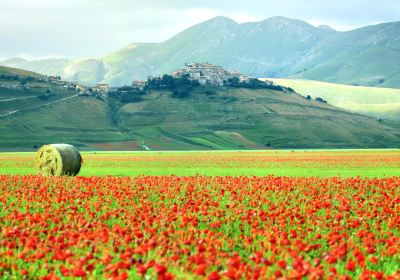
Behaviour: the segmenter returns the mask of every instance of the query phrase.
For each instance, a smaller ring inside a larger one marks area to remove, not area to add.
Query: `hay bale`
[[[82,162],[81,156],[79,152],[74,146],[67,144],[52,144],[48,145],[45,145],[39,149],[36,155],[36,165],[38,170],[40,174],[47,176],[59,176],[63,175],[74,176],[78,174],[80,170]]]

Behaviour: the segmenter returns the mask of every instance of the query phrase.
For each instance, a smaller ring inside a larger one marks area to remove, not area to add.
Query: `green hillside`
[[[168,73],[181,67],[188,62],[209,62],[254,77],[291,77],[347,84],[400,88],[400,66],[398,58],[400,57],[400,22],[379,24],[345,32],[338,32],[328,27],[315,27],[303,21],[281,17],[273,17],[259,22],[239,23],[224,17],[216,17],[187,29],[166,41],[160,43],[142,44],[133,43],[103,57],[73,60],[61,59],[27,60],[16,58],[0,62],[1,65],[21,68],[45,74],[57,74],[66,79],[89,85],[102,82],[117,86],[132,84],[132,80]]]
[[[73,60],[62,58],[48,58],[44,59],[28,60],[20,58],[11,58],[0,62],[0,65],[3,65],[15,68],[24,69],[28,70],[45,75],[63,75],[63,69],[68,66],[68,64]]]
[[[42,101],[33,106],[18,99],[0,102],[0,111],[18,111],[11,114],[0,114],[0,149],[35,148],[45,143],[66,142],[79,146],[83,149],[143,150],[144,145],[154,150],[237,149],[306,148],[371,148],[398,147],[400,142],[400,123],[387,121],[380,122],[376,119],[347,112],[328,104],[308,100],[295,93],[262,89],[251,89],[220,87],[199,87],[194,88],[186,98],[176,98],[168,90],[153,90],[132,102],[122,102],[112,97],[105,101],[91,96],[82,96],[59,92],[51,98],[61,98],[54,102],[39,98],[42,94],[32,89],[25,94],[21,91],[0,89],[0,98],[4,100],[14,96],[18,98],[32,97],[35,102]]]
[[[62,74],[63,78],[70,81],[79,82],[86,85],[92,86],[105,79],[105,67],[103,61],[95,59],[84,59],[80,60],[77,60],[70,63],[64,68]]]
[[[400,89],[358,86],[354,86],[322,82],[318,81],[295,79],[267,79],[284,86],[293,88],[297,92],[304,96],[309,95],[315,99],[316,97],[320,97],[326,100],[331,104],[338,107],[367,115],[373,116],[378,118],[400,120]]]
[[[33,77],[38,78],[42,76],[42,75],[39,74],[34,72],[29,71],[16,68],[8,67],[4,66],[0,66],[0,75],[17,75],[27,77]]]
[[[307,58],[302,62],[296,65],[293,70],[295,73],[301,72],[293,77],[339,83],[370,86],[389,87],[400,88],[400,66],[399,62],[400,54],[400,22],[394,22],[375,25],[337,34],[323,40],[311,50]]]
[[[53,143],[64,142],[76,145],[81,146],[87,143],[104,142],[108,142],[125,139],[109,118],[108,113],[109,107],[104,103],[94,98],[84,97],[75,97],[61,102],[28,110],[5,117],[1,117],[0,128],[2,136],[0,143],[0,148],[35,148],[46,143]]]
[[[133,44],[107,56],[104,59],[111,70],[107,75],[107,81],[113,84],[118,84],[135,78],[142,79],[150,75],[158,75],[170,72],[183,66],[187,62],[194,61],[206,61],[253,76],[270,76],[291,74],[290,69],[299,59],[301,54],[303,54],[329,33],[314,27],[302,21],[279,17],[275,17],[256,23],[239,24],[229,18],[217,17],[208,21],[198,24],[159,44]]]
[[[14,68],[0,66],[0,117],[8,116],[18,112],[21,113],[39,107],[56,102],[59,102],[67,98],[77,95],[75,91],[70,91],[60,86],[43,81],[42,75],[36,73]]]

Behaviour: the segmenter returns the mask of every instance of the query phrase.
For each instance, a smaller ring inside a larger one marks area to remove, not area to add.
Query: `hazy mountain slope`
[[[154,67],[147,62],[153,49],[158,45],[154,44],[132,44],[112,54],[105,57],[104,62],[106,69],[105,78],[102,82],[110,83],[116,85],[126,85],[131,83],[135,79],[143,79],[150,75],[154,74]]]
[[[208,21],[194,26],[188,29],[168,40],[159,44],[133,44],[104,58],[111,73],[107,80],[111,83],[117,83],[121,80],[121,76],[127,77],[131,80],[136,79],[143,79],[150,75],[158,75],[170,72],[183,66],[185,62],[198,61],[202,61],[208,58],[213,52],[215,48],[229,33],[229,31],[239,25],[228,18],[218,17]]]
[[[149,75],[157,75],[171,71],[182,66],[185,62],[196,61],[208,61],[255,77],[278,77],[293,76],[332,82],[373,86],[400,87],[400,22],[381,24],[358,29],[346,32],[338,32],[326,27],[314,27],[302,21],[279,17],[270,18],[261,22],[238,24],[227,18],[218,17],[188,29],[167,41],[159,44],[141,45],[134,48],[130,46],[108,56],[108,58],[119,57],[119,62],[108,64],[114,75],[108,75],[108,81],[118,84],[133,78],[144,78]]]
[[[278,17],[274,17],[261,22],[253,23],[239,24],[226,17],[218,17],[194,26],[163,43],[150,45],[129,46],[105,58],[108,66],[114,75],[109,75],[108,81],[112,83],[118,83],[122,74],[126,77],[144,78],[150,75],[158,75],[170,72],[183,66],[185,62],[198,61],[205,61],[215,64],[253,76],[283,76],[288,74],[292,65],[299,61],[304,54],[317,42],[332,32],[316,28],[302,21]]]
[[[300,61],[310,48],[327,35],[325,31],[316,28],[302,21],[289,19],[281,17],[274,17],[261,22],[241,24],[233,31],[231,36],[218,47],[217,54],[222,58],[220,63],[232,69],[237,69],[242,72],[252,76],[285,76],[291,72],[291,67]],[[209,59],[218,59],[212,57]]]
[[[279,17],[274,17],[258,22],[239,24],[228,18],[218,17],[196,25],[161,43],[147,44],[132,44],[102,58],[77,60],[55,59],[28,61],[20,59],[11,59],[0,63],[2,65],[17,67],[45,74],[59,74],[65,78],[87,84],[102,82],[118,85],[130,84],[134,79],[144,79],[148,76],[168,73],[183,66],[187,62],[208,62],[255,77],[284,77],[288,76],[339,83],[389,87],[400,87],[400,22],[380,24],[345,32],[338,32],[326,26],[315,27],[303,21]]]
[[[102,59],[79,59],[75,60],[58,58],[34,60],[30,61],[18,58],[13,58],[0,62],[1,65],[18,68],[36,72],[45,75],[60,75],[63,79],[76,82],[79,82],[86,85],[93,85],[105,79],[105,67]]]
[[[12,58],[7,60],[0,62],[0,66],[1,65],[18,68],[27,70],[39,73],[45,75],[63,75],[63,69],[72,61],[71,59],[57,58],[40,59],[34,60],[27,60],[19,58]]]
[[[105,79],[105,68],[104,64],[102,60],[92,59],[84,59],[80,60],[76,60],[70,63],[63,69],[62,76],[64,79],[69,80],[74,82],[78,82],[87,85],[92,86]]]
[[[400,22],[395,22],[366,27],[338,34],[327,38],[310,51],[309,58],[305,61],[296,66],[297,70],[302,70],[304,71],[295,77],[339,83],[356,84],[371,86],[394,87],[400,87]]]
[[[293,79],[267,79],[273,81],[278,84],[292,88],[297,92],[304,96],[309,95],[314,99],[320,97],[328,101],[328,103],[341,108],[367,115],[373,116],[378,118],[400,120],[400,89],[373,87],[355,86],[322,82],[318,81]]]

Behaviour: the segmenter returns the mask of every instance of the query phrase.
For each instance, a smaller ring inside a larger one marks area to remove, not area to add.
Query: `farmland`
[[[107,153],[83,153],[83,169],[79,177],[45,177],[34,175],[34,153],[0,153],[0,208],[0,278],[5,279],[140,279],[267,279],[279,278],[340,279],[360,278],[367,279],[398,279],[400,275],[400,260],[399,256],[400,236],[399,228],[400,220],[400,150],[300,151],[275,151],[271,151]]]
[[[278,149],[351,148],[397,148],[400,141],[400,122],[391,120],[382,121],[343,110],[328,104],[305,99],[301,95],[274,90],[221,87],[195,87],[186,98],[175,98],[171,90],[151,90],[141,97],[142,101],[122,102],[112,97],[105,101],[91,96],[78,95],[74,92],[54,89],[48,95],[45,83],[42,89],[0,89],[0,115],[2,115],[0,123],[0,150],[33,150],[46,143],[64,142],[72,144],[83,149],[100,150],[143,150],[139,144],[145,142],[152,150],[217,150]]]
[[[269,79],[278,84],[290,87],[304,96],[310,95],[313,99],[320,97],[326,100],[331,104],[338,107],[351,111],[380,118],[398,120],[400,119],[399,111],[400,105],[400,89],[359,86],[339,84],[310,80],[293,79]]]
[[[178,152],[82,152],[84,162],[80,176],[125,176],[154,175],[158,176],[167,175],[189,176],[197,174],[211,176],[237,176],[241,175],[254,176],[276,175],[283,176],[333,176],[352,177],[356,176],[367,177],[386,177],[400,175],[400,150],[289,150],[285,151],[264,150],[260,151],[216,151]],[[35,166],[35,153],[0,153],[0,174],[26,175],[36,173]]]

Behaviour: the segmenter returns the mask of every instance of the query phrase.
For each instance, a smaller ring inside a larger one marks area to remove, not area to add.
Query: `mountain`
[[[121,80],[121,75],[132,80],[134,72],[136,78],[144,79],[149,75],[158,75],[170,72],[182,66],[185,62],[196,61],[205,61],[223,66],[229,69],[236,70],[251,76],[272,76],[289,74],[291,65],[297,62],[304,53],[325,36],[326,32],[313,27],[305,22],[278,17],[255,23],[238,24],[230,19],[222,17],[218,17],[206,22],[193,26],[163,43],[150,45],[132,45],[106,57],[105,60],[110,69],[117,69],[109,74],[107,79],[111,84],[116,80]]]
[[[308,148],[389,148],[398,147],[400,140],[400,122],[382,121],[343,110],[328,104],[306,99],[300,95],[287,90],[253,89],[225,87],[197,86],[190,91],[189,95],[183,98],[174,97],[174,93],[165,89],[159,90],[153,89],[134,98],[124,99],[124,87],[119,93],[105,97],[82,95],[42,81],[30,80],[22,86],[19,81],[6,79],[0,75],[0,150],[25,148],[34,149],[47,143],[67,142],[78,146],[82,149],[95,149],[141,150],[144,144],[154,150],[232,149]]]
[[[75,61],[64,59],[32,61],[28,62],[2,61],[1,65],[19,67],[47,75],[51,69],[53,74],[58,74],[67,79],[91,85],[100,82],[116,85],[130,84],[132,80],[171,72],[188,62],[196,61],[200,62],[205,61],[255,77],[294,77],[339,83],[386,87],[400,87],[400,22],[379,24],[345,32],[338,32],[327,26],[315,27],[303,21],[281,17],[273,17],[263,21],[239,24],[227,17],[217,17],[193,26],[162,43],[134,43],[100,58]]]
[[[16,68],[23,69],[39,73],[45,75],[60,75],[63,73],[63,69],[72,61],[71,59],[59,58],[51,58],[32,60],[28,60],[20,58],[11,58],[4,61],[0,62],[0,65]]]
[[[400,22],[379,24],[341,33],[328,37],[317,44],[313,49],[309,51],[305,60],[295,66],[293,72],[302,71],[296,77],[338,83],[372,86],[389,87],[400,88]]]
[[[105,76],[105,66],[103,60],[93,59],[82,59],[73,61],[66,66],[62,71],[61,75],[64,79],[75,82],[79,82],[85,85],[95,85],[100,81],[104,80]]]

